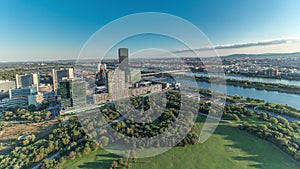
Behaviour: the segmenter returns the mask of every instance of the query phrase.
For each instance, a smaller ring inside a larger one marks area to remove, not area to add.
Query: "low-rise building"
[[[129,98],[127,97],[133,96],[137,96],[146,94],[159,92],[162,91],[162,85],[160,84],[155,84],[153,85],[146,86],[135,88],[131,88],[126,90],[126,96],[125,95],[121,95],[124,96],[121,98]],[[100,94],[95,94],[94,97],[94,104],[102,104],[107,102],[116,101],[119,99],[122,99],[119,97],[114,97],[110,94],[112,93],[102,93]]]
[[[15,89],[16,88],[16,84],[15,81],[1,80],[0,81],[0,92],[4,91],[8,91],[10,89]]]

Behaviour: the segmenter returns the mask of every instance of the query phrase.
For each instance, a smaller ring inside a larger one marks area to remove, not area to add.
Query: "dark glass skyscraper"
[[[61,108],[65,109],[69,107],[71,107],[71,89],[70,82],[72,81],[67,80],[65,81],[60,82],[60,87],[61,103]]]
[[[119,69],[124,70],[122,71],[127,71],[128,69],[128,48],[119,48]]]
[[[86,95],[86,82],[77,80],[65,80],[60,83],[61,107],[61,108],[65,109],[69,107],[80,106],[85,106],[87,102]]]

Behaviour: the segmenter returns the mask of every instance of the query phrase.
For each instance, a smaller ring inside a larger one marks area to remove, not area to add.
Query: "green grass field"
[[[117,156],[101,149],[96,151],[95,151],[86,156],[82,156],[81,158],[77,158],[74,160],[68,160],[65,164],[63,168],[68,169],[109,169],[111,165],[112,162],[117,159]]]
[[[235,126],[225,123],[221,123],[215,132],[204,144],[192,145],[185,147],[176,147],[158,156],[144,159],[138,159],[137,163],[131,162],[131,168],[136,169],[171,169],[175,168],[178,169],[208,169],[219,168],[223,169],[227,168],[230,169],[255,168],[278,169],[296,169],[300,168],[300,163],[296,162],[289,156],[281,151],[273,145],[252,135],[240,130]],[[88,155],[72,161],[68,161],[65,165],[65,168],[71,169],[80,168],[87,168],[85,169],[95,168],[102,169],[109,168],[113,160],[117,160],[116,156],[102,150],[98,150]],[[202,123],[198,123],[199,127]]]

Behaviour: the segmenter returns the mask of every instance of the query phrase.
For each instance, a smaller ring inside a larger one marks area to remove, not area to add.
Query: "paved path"
[[[214,119],[219,120],[222,122],[224,122],[232,124],[238,124],[236,122],[228,120],[224,120],[220,118],[213,116],[211,116],[207,114],[201,113],[200,112],[197,114],[204,116]]]
[[[254,107],[253,111],[257,113],[266,113],[270,115],[271,117],[275,117],[280,116],[284,118],[290,122],[297,121],[299,122],[300,120],[296,118],[291,117],[284,115],[274,113],[269,111],[263,110],[258,109],[258,107]]]

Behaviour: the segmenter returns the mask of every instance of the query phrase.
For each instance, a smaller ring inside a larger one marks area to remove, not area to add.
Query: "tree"
[[[87,144],[86,142],[85,147],[83,151],[84,154],[86,155],[90,153],[91,151],[89,144]]]
[[[135,150],[131,150],[131,155],[134,162],[137,162],[137,155]]]
[[[69,136],[65,136],[67,137],[62,138],[63,145],[67,145],[70,141],[70,137]]]
[[[118,161],[119,164],[123,164],[123,159],[121,158],[119,158]]]
[[[49,140],[52,140],[54,138],[53,134],[51,134],[48,136]]]
[[[252,99],[249,97],[247,97],[246,100],[247,102],[251,102]]]
[[[69,158],[72,160],[74,160],[76,156],[76,152],[75,151],[71,151],[69,155]]]
[[[4,129],[4,123],[0,121],[0,131]]]
[[[283,124],[287,124],[288,122],[286,119],[280,116],[277,116],[278,123],[279,122]]]
[[[34,112],[36,110],[36,106],[32,104],[28,106],[28,110],[31,112]]]
[[[278,120],[276,118],[272,117],[271,116],[270,121],[272,124],[277,124],[278,122]]]
[[[36,135],[32,134],[28,137],[28,139],[30,142],[30,143],[34,142],[36,137],[34,136]]]
[[[49,107],[49,103],[47,101],[43,101],[41,105],[40,105],[38,110],[40,110],[40,111],[45,109]]]
[[[106,136],[101,136],[100,141],[102,145],[103,147],[104,145],[104,147],[108,145],[109,141],[109,138]]]
[[[268,115],[266,113],[262,113],[261,112],[260,117],[262,120],[267,120],[268,119]]]
[[[24,139],[26,140],[22,140],[24,141],[22,142],[25,147],[27,145],[31,142],[27,139]]]
[[[113,161],[111,167],[115,169],[118,167],[118,163],[115,161]]]

